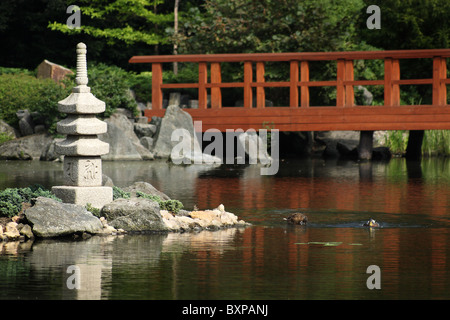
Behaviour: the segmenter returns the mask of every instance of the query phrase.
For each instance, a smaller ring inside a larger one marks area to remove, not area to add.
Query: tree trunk
[[[173,47],[173,54],[176,55],[177,55],[177,37],[176,39],[178,32],[178,9],[180,0],[175,0],[174,11],[174,31],[175,41]],[[178,73],[178,62],[174,62],[173,65],[173,71],[176,76]]]

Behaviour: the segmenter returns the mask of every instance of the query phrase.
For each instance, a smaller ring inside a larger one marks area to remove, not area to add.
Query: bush
[[[0,118],[4,119],[9,124],[17,127],[18,121],[16,114],[18,110],[28,109],[30,112],[37,111],[46,118],[46,124],[47,128],[54,126],[55,120],[63,115],[57,111],[57,102],[67,96],[70,91],[69,89],[57,84],[53,81],[49,79],[38,79],[32,76],[25,74],[0,74]]]
[[[131,193],[130,192],[126,192],[119,188],[120,187],[114,186],[113,187],[113,200],[119,199],[120,198],[129,199],[131,197]]]
[[[8,188],[0,192],[0,216],[7,217],[12,217],[18,214],[22,209],[22,203],[30,203],[32,199],[40,196],[50,198],[58,201],[62,201],[51,192],[40,185],[34,185],[26,188]]]
[[[106,106],[106,109],[104,113],[104,117],[108,117],[113,114],[117,108],[124,108],[132,111],[134,117],[138,115],[137,105],[129,90],[130,86],[130,80],[132,76],[124,70],[115,66],[109,66],[100,62],[99,64],[90,64],[88,68],[88,73],[89,81],[88,85],[91,89],[92,94],[97,98],[105,102]]]
[[[136,193],[137,197],[142,197],[157,202],[162,210],[166,210],[175,214],[184,207],[182,203],[178,200],[166,200],[164,201],[160,199],[160,197],[143,193],[144,192],[137,191]]]

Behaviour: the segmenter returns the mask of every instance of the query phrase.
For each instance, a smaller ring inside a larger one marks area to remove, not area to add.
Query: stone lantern
[[[109,153],[109,144],[98,139],[98,135],[107,133],[107,124],[95,117],[96,115],[105,111],[105,103],[94,96],[87,85],[88,81],[86,58],[86,47],[85,43],[79,43],[76,50],[77,54],[76,85],[68,97],[58,102],[58,110],[68,115],[66,119],[57,122],[57,132],[66,135],[66,139],[55,145],[55,152],[64,156],[63,170],[65,186],[54,186],[51,191],[64,202],[86,206],[89,202],[93,207],[100,208],[113,200],[113,193],[111,187],[102,186],[102,163],[101,156]]]

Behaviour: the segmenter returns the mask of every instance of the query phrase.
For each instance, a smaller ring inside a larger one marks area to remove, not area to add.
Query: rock
[[[104,186],[113,187],[114,185],[114,184],[111,178],[104,174],[102,174],[102,186]]]
[[[45,60],[38,66],[37,71],[37,78],[49,78],[53,80],[58,83],[62,80],[68,75],[73,73],[71,70],[57,64],[51,62],[47,60]]]
[[[34,128],[34,132],[37,134],[39,134],[46,133],[46,129],[44,125],[40,124],[38,126],[37,124]]]
[[[148,122],[148,117],[144,116],[140,116],[134,120],[136,121],[135,124],[137,123],[138,124],[147,124]]]
[[[54,138],[47,146],[42,152],[40,158],[41,161],[54,161],[58,159],[63,159],[63,157],[55,151],[55,145],[60,142],[64,141],[64,138]]]
[[[144,198],[136,198],[126,199],[120,198],[104,206],[101,211],[101,215],[105,217],[109,221],[108,224],[117,229],[122,229],[128,232],[137,231],[167,231],[168,229],[162,219],[158,203]]]
[[[366,88],[360,85],[358,86],[356,86],[356,91],[357,95],[356,99],[357,99],[359,105],[364,105],[368,106],[372,105],[373,98],[373,94]]]
[[[101,157],[104,160],[134,160],[153,159],[153,154],[147,149],[140,144],[139,140],[134,131],[133,123],[130,122],[127,117],[122,114],[115,113],[109,118],[105,119],[107,126],[107,133],[99,135],[99,139],[105,142],[109,143],[109,153]]]
[[[182,110],[177,106],[172,105],[167,108],[165,115],[162,119],[158,134],[154,137],[156,141],[154,144],[153,151],[155,158],[164,158],[171,159],[174,164],[212,163],[220,164],[222,162],[220,158],[206,154],[202,154],[199,142],[198,141],[194,129],[192,117],[186,112]],[[182,129],[177,132],[180,133],[177,141],[172,141],[172,135],[176,129]],[[174,147],[183,152],[182,154],[172,154]]]
[[[273,161],[267,151],[267,142],[263,140],[260,136],[255,133],[257,132],[253,132],[244,132],[238,136],[238,141],[243,149],[244,148],[245,152],[249,158],[249,163],[252,164],[260,163],[265,164],[269,164]],[[253,145],[253,147],[249,146]],[[253,150],[253,152],[249,152]]]
[[[40,159],[43,150],[47,150],[49,145],[53,140],[51,136],[46,134],[36,134],[8,141],[0,145],[0,160],[29,160]]]
[[[7,238],[9,239],[7,240],[12,240],[19,239],[20,235],[19,231],[17,228],[18,224],[15,222],[8,222],[5,227],[5,231],[3,232],[3,236]]]
[[[32,135],[34,132],[34,124],[31,115],[28,110],[19,110],[16,114],[19,119],[19,127],[21,135],[24,136]]]
[[[168,105],[170,106],[173,105],[180,106],[181,104],[181,94],[178,92],[172,92],[174,93],[170,93]]]
[[[148,123],[135,123],[134,126],[134,131],[136,134],[138,138],[144,137],[153,137],[157,129],[156,125]]]
[[[151,195],[157,196],[162,200],[170,200],[170,197],[158,190],[153,186],[150,183],[139,181],[131,185],[131,186],[123,188],[123,191],[128,192],[130,192],[132,197],[136,197],[136,192],[138,191]]]
[[[148,150],[152,150],[153,149],[154,139],[150,137],[142,137],[140,140],[141,145],[148,149]]]
[[[94,234],[101,231],[103,226],[99,219],[93,215],[82,206],[66,203],[62,203],[52,199],[43,197],[38,197],[35,202],[34,206],[25,210],[25,215],[27,219],[32,226],[32,231],[36,236],[45,238],[63,236],[72,234],[85,232]]]
[[[0,119],[0,133],[5,133],[13,138],[15,138],[17,137],[15,129],[7,123],[4,120]]]
[[[195,146],[196,138],[194,134],[194,130],[192,117],[186,112],[182,110],[177,106],[172,105],[167,108],[164,116],[161,121],[160,129],[156,138],[156,142],[153,151],[156,158],[169,158],[172,150],[174,146],[179,143],[171,141],[172,133],[177,129],[186,129],[189,134],[191,138],[191,145],[188,147],[194,150]]]
[[[116,109],[114,114],[118,114],[126,116],[129,119],[134,119],[134,117],[132,111],[128,109],[122,108],[118,108]]]
[[[33,239],[34,237],[34,233],[33,235],[32,228],[27,224],[24,225],[23,224],[19,230],[20,234],[24,236],[29,239]]]

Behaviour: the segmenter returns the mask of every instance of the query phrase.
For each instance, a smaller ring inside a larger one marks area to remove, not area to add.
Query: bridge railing
[[[447,68],[446,59],[450,57],[450,49],[431,49],[427,50],[369,51],[356,52],[282,53],[228,54],[194,55],[142,56],[135,56],[130,59],[129,63],[152,63],[152,110],[159,110],[163,109],[163,89],[194,88],[198,90],[198,99],[199,109],[206,109],[208,88],[211,96],[210,104],[212,109],[222,109],[222,88],[243,88],[243,107],[249,109],[253,107],[253,88],[256,88],[256,109],[265,108],[265,88],[280,87],[289,87],[289,108],[306,108],[310,107],[309,87],[336,86],[336,108],[355,107],[354,92],[354,86],[384,85],[384,107],[400,106],[400,85],[432,85],[432,106],[442,106],[447,105],[447,86],[450,82],[447,76]],[[198,83],[163,83],[163,63],[172,63],[175,62],[198,63]],[[400,63],[401,59],[433,59],[433,65],[432,78],[420,79],[400,79]],[[354,80],[354,61],[380,59],[384,61],[384,79],[376,80]],[[312,61],[336,61],[337,69],[337,76],[335,80],[325,81],[311,81],[309,72]],[[288,62],[290,66],[290,76],[289,81],[270,82],[265,81],[265,62]],[[239,62],[243,64],[243,82],[222,82],[221,63]],[[210,75],[208,82],[208,64]],[[256,70],[254,79],[254,65]]]

